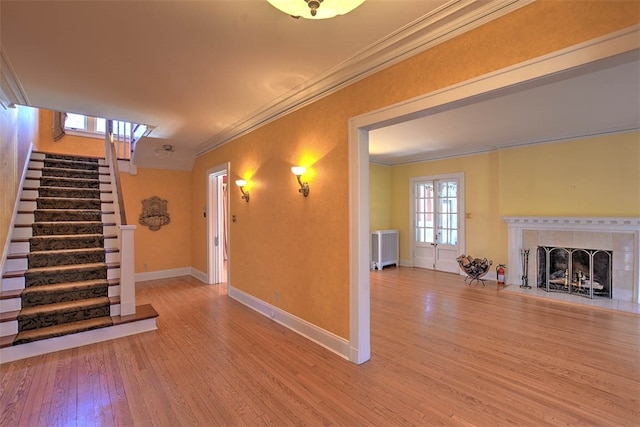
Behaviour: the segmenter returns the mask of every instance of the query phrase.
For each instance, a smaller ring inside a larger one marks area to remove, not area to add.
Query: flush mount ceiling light
[[[272,5],[281,11],[295,18],[302,17],[308,19],[323,19],[332,18],[338,15],[343,15],[350,12],[362,4],[366,0],[266,0]]]
[[[175,148],[172,145],[166,144],[159,148],[155,149],[155,156],[157,157],[161,156],[172,157],[174,152],[175,152]]]

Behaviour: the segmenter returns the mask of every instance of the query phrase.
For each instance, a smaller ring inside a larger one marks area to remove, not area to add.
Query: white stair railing
[[[116,222],[120,247],[120,312],[121,316],[136,314],[135,293],[135,275],[134,232],[137,227],[127,223],[118,164],[119,155],[116,146],[123,152],[131,153],[130,148],[131,142],[135,139],[123,140],[119,139],[117,144],[113,129],[113,120],[107,120],[107,125],[105,135],[105,157],[109,167],[111,178],[112,187],[116,194],[114,198],[114,206],[116,210]],[[127,149],[122,151],[123,147]]]

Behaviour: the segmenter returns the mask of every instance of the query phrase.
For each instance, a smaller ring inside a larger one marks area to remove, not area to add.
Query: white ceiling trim
[[[207,141],[198,148],[196,156],[200,156],[220,146],[246,134],[285,115],[297,110],[381,70],[516,10],[533,2],[535,0],[494,0],[487,2],[480,2],[476,0],[453,0],[448,4],[393,33],[380,42],[362,50],[353,57],[280,97],[238,122],[220,135]]]

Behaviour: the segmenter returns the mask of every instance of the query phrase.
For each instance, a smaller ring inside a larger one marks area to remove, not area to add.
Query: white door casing
[[[409,203],[410,221],[410,245],[412,265],[417,267],[455,273],[460,273],[456,259],[464,250],[464,176],[461,172],[457,174],[421,177],[411,178],[410,183],[410,199]]]
[[[228,174],[228,164],[222,164],[207,170],[207,205],[205,211],[207,226],[207,284],[214,284],[225,282],[229,283],[229,278],[223,276],[223,272],[224,240],[228,233],[224,228],[229,226],[223,220],[225,207],[222,201],[223,193],[223,177]],[[228,277],[230,269],[227,268],[227,275]],[[230,259],[226,262],[230,263]]]

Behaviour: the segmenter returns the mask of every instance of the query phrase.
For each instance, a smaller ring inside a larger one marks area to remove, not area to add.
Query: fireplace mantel
[[[640,281],[640,218],[630,217],[569,217],[525,216],[511,216],[501,218],[508,224],[508,255],[507,284],[521,285],[522,271],[521,251],[523,248],[523,236],[526,231],[578,233],[625,233],[633,236],[632,243],[631,261],[633,270],[630,277],[632,287],[631,294],[623,296],[623,300],[640,303],[639,285]],[[529,284],[535,287],[535,279],[529,275]],[[530,264],[535,264],[535,260],[530,260]],[[533,255],[535,248],[530,248]],[[601,249],[611,249],[605,247]]]

